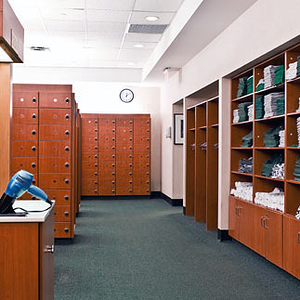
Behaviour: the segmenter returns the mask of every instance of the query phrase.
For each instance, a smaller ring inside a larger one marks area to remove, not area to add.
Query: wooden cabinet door
[[[40,233],[40,277],[41,275],[40,282],[40,295],[39,299],[48,300],[54,300],[54,253],[52,250],[52,246],[54,251],[54,230],[53,232],[54,225],[54,221],[53,217],[54,213],[53,208],[52,210],[44,223],[40,223],[41,228]]]
[[[288,272],[294,276],[298,277],[300,279],[300,221],[294,218],[296,217],[284,215],[283,218],[283,268]]]
[[[70,141],[39,141],[39,156],[46,157],[70,157],[71,155],[71,145]]]
[[[100,126],[105,127],[109,127],[113,128],[115,127],[116,121],[114,118],[100,118],[98,119],[99,125]]]
[[[12,152],[12,156],[15,157],[19,156],[20,157],[36,157],[38,152],[38,148],[37,143],[36,141],[12,141],[11,144]]]
[[[71,199],[71,191],[69,190],[60,190],[44,189],[45,192],[51,200],[55,200],[55,205],[70,205]]]
[[[96,128],[98,128],[98,119],[96,118],[81,118],[82,125],[82,129],[83,129],[89,126]]]
[[[150,142],[146,142],[148,143],[143,143],[139,144],[135,143],[134,148],[134,155],[140,153],[149,153],[150,149]]]
[[[72,120],[71,111],[70,109],[40,109],[39,114],[40,125],[41,124],[71,124]]]
[[[40,130],[40,140],[43,141],[47,140],[60,141],[70,141],[71,139],[71,126],[69,125],[52,125],[46,124],[48,125],[41,125],[39,126]]]
[[[25,141],[26,140],[37,141],[38,135],[38,125],[26,124],[15,124],[12,126],[11,135],[12,140],[21,140]]]
[[[283,252],[282,248],[283,242],[283,217],[281,213],[277,212],[273,212],[269,210],[266,210],[265,217],[265,227],[266,233],[265,246],[266,244],[265,253],[265,257],[270,261],[276,265],[282,268]]]
[[[39,184],[42,189],[67,189],[71,187],[71,174],[39,174]]]
[[[31,173],[36,173],[37,171],[37,157],[12,157],[11,160],[11,172],[14,174],[20,170],[25,170]]]
[[[97,172],[98,170],[98,163],[96,162],[83,161],[81,165],[82,165],[82,170],[84,171],[88,171]]]
[[[69,222],[55,222],[54,225],[54,237],[65,238],[73,238],[74,236],[73,232],[73,228],[71,227],[71,223]]]
[[[12,117],[14,125],[15,124],[38,124],[38,116],[39,116],[37,108],[13,108],[13,112]]]
[[[237,213],[237,206],[235,197],[229,196],[229,235],[233,238],[238,240],[239,236],[239,232],[237,226],[238,226]]]
[[[46,108],[44,107],[53,108],[71,108],[71,94],[69,93],[48,92],[47,92],[40,92],[39,95],[39,104],[40,108]]]
[[[254,234],[253,245],[252,249],[258,253],[263,256],[265,256],[265,232],[264,223],[265,209],[261,207],[255,206],[254,207],[254,218],[253,222],[254,228]]]
[[[39,172],[42,173],[71,173],[71,167],[72,167],[70,158],[68,157],[39,157]]]
[[[37,108],[38,106],[38,92],[13,92],[13,108],[18,107],[22,108],[27,107],[33,107]]]
[[[71,222],[71,217],[70,206],[66,205],[55,205],[54,210],[54,218],[56,222]]]
[[[97,163],[98,161],[98,153],[96,152],[83,152],[82,155],[82,161],[85,161],[93,163]]]

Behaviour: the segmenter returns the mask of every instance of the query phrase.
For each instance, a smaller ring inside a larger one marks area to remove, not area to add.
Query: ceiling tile
[[[131,33],[127,33],[125,38],[125,42],[159,42],[162,36],[161,34],[141,34]]]
[[[92,9],[88,9],[87,12],[87,20],[90,21],[110,22],[128,22],[129,14],[130,16],[130,11],[112,10],[102,10]]]
[[[184,0],[150,0],[152,1],[146,0],[136,0],[135,7],[134,5],[134,10],[141,11],[163,12],[176,12],[180,6],[183,1]]]
[[[91,32],[108,33],[108,34],[112,33],[115,34],[122,34],[125,32],[127,25],[127,23],[108,22],[89,22],[87,23],[88,31]]]
[[[50,20],[45,20],[45,25],[48,31],[70,31],[68,32],[77,31],[85,31],[84,22],[76,21],[68,21]]]
[[[79,39],[84,40],[85,38],[85,32],[81,31],[59,31],[55,30],[55,31],[50,30],[49,32],[48,30],[48,34],[50,38],[68,38]]]
[[[160,24],[170,24],[175,14],[176,13],[170,12],[164,12],[166,13],[158,12],[154,14],[152,13],[154,12],[146,12],[134,11],[131,16],[130,21],[131,24],[149,24],[153,25]],[[158,20],[154,22],[148,21],[145,18],[148,16],[156,16],[160,18]]]
[[[109,50],[97,48],[98,49],[88,49],[88,55],[89,59],[102,60],[116,60],[118,56],[119,50],[117,49],[111,49]]]
[[[40,7],[52,7],[69,8],[84,8],[85,6],[85,0],[39,0],[34,2]],[[24,1],[26,2],[28,0]]]
[[[86,0],[87,4],[87,8],[101,9],[126,10],[130,11],[132,10],[134,6],[135,0]]]
[[[117,67],[124,68],[136,69],[137,68],[139,69],[143,67],[143,62],[138,62],[134,63],[131,61],[118,61],[117,63]]]
[[[63,8],[49,7],[41,7],[40,10],[43,19],[48,20],[53,20],[72,21],[84,21],[85,19],[85,10],[76,10]]]
[[[88,39],[87,42],[88,46],[97,48],[98,47],[108,47],[119,48],[121,44],[122,39],[120,38],[111,38],[110,36],[106,36],[106,37],[99,39]]]
[[[122,49],[119,58],[119,60],[123,60],[135,62],[141,62],[147,60],[150,55],[152,51],[150,50],[138,50]]]
[[[134,46],[138,44],[142,44],[144,47],[140,50],[147,49],[154,49],[156,47],[157,43],[152,43],[146,42],[142,43],[134,42],[125,42],[122,47],[124,49],[137,49]]]

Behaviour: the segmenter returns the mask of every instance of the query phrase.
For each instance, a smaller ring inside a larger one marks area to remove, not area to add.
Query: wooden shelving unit
[[[186,214],[195,217],[195,222],[205,222],[207,230],[217,230],[218,190],[217,188],[218,184],[218,96],[205,100],[195,106],[188,109],[186,113],[187,121],[187,126],[186,177]],[[206,147],[203,147],[203,143],[206,143]]]
[[[295,111],[299,108],[300,86],[300,77],[290,80],[278,85],[255,93],[255,88],[260,79],[264,76],[264,68],[270,65],[284,65],[286,71],[290,63],[295,62],[300,54],[300,44],[290,49],[233,78],[232,77],[231,112],[238,107],[239,103],[250,101],[254,102],[254,120],[231,124],[231,187],[233,189],[236,181],[253,182],[253,197],[251,202],[233,196],[229,196],[229,234],[276,265],[300,279],[300,221],[295,218],[296,211],[300,204],[300,182],[294,180],[293,174],[296,161],[300,153],[300,148],[291,145],[298,145],[296,120],[300,113]],[[266,95],[270,92],[284,92],[285,98],[285,114],[264,119],[256,119],[255,106],[255,98],[259,95]],[[274,210],[254,203],[255,192],[271,192],[276,186],[284,190],[284,211]],[[277,153],[281,153],[284,157],[285,167],[285,174],[284,179],[271,178],[261,175],[263,163]],[[264,147],[264,132],[281,125],[285,130],[285,147]],[[236,97],[239,77],[254,75],[254,93],[238,98]],[[253,174],[245,174],[238,172],[239,159],[253,157]],[[242,137],[253,130],[253,147],[241,147]]]

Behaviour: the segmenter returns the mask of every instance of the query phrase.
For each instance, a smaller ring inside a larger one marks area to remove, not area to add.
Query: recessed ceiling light
[[[128,62],[127,65],[129,66],[133,66],[136,65],[132,62]]]
[[[144,45],[140,44],[135,44],[134,47],[137,48],[144,48]]]
[[[152,21],[153,22],[158,20],[160,18],[156,16],[148,16],[144,18],[148,21]]]

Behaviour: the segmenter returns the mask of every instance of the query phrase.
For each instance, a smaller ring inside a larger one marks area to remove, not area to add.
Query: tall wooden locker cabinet
[[[29,85],[15,84],[13,87],[13,108],[12,131],[12,156],[11,173],[24,169],[34,174],[38,186],[46,192],[49,198],[56,201],[54,209],[55,219],[55,238],[73,238],[74,234],[75,218],[77,206],[78,192],[76,185],[78,181],[78,172],[76,155],[78,150],[76,150],[76,119],[78,114],[71,85]],[[31,195],[25,194],[22,199],[31,199]]]
[[[150,115],[127,114],[81,114],[82,124],[82,195],[87,196],[107,196],[150,195],[150,165],[151,135],[151,124]]]

